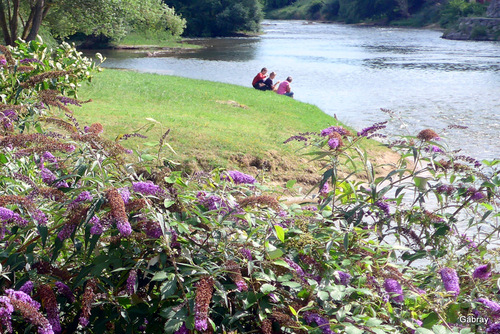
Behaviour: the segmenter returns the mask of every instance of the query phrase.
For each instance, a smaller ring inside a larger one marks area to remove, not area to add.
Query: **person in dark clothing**
[[[276,76],[276,72],[271,72],[269,76],[264,82],[266,90],[276,91],[280,82],[281,81],[277,81],[277,82],[273,84],[273,80]]]

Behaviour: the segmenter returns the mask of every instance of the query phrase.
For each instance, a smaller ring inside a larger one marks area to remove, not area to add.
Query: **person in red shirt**
[[[267,88],[268,87],[264,84],[264,80],[266,79],[267,68],[263,67],[261,70],[254,78],[252,82],[252,86],[256,89],[261,90],[266,90]]]

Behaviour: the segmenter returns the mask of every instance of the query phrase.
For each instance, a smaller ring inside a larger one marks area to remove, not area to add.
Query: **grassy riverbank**
[[[159,49],[169,48],[180,49],[187,49],[200,48],[200,46],[190,44],[184,40],[183,40],[178,37],[171,36],[168,32],[147,32],[145,33],[130,33],[118,42],[114,42],[112,46],[115,48],[136,48]]]
[[[80,98],[85,99],[92,98],[93,102],[85,105],[76,112],[83,125],[99,120],[106,129],[105,136],[113,140],[119,134],[131,133],[142,126],[151,123],[147,118],[151,118],[161,123],[148,133],[148,139],[125,142],[124,145],[133,148],[145,149],[144,142],[155,142],[167,128],[172,130],[166,139],[179,155],[166,151],[168,159],[180,162],[189,170],[206,169],[217,167],[239,168],[254,173],[266,172],[268,176],[277,181],[296,179],[306,183],[316,179],[319,174],[308,163],[294,151],[301,146],[297,143],[283,144],[286,139],[301,132],[318,131],[331,125],[339,124],[334,118],[322,112],[318,107],[269,92],[263,92],[240,86],[169,76],[106,69],[96,76],[92,84],[81,89]],[[383,152],[388,152],[372,141],[366,148],[380,157]]]

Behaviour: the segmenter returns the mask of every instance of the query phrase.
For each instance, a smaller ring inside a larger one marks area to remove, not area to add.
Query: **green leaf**
[[[167,208],[168,208],[174,204],[176,202],[172,200],[165,199],[164,203],[164,207]]]
[[[48,228],[45,226],[38,225],[37,228],[41,237],[42,241],[42,246],[45,246],[48,235]]]
[[[384,322],[382,320],[375,318],[370,318],[365,324],[366,326],[371,327],[375,327],[380,325]]]
[[[152,281],[163,281],[167,279],[169,274],[168,273],[164,271],[156,272],[152,279]]]
[[[287,282],[280,283],[283,284],[281,285],[287,286],[293,289],[301,288],[301,284],[297,282],[289,281]]]
[[[286,268],[290,268],[290,267],[284,260],[278,259],[279,260],[275,260],[274,263],[275,264]]]
[[[324,291],[319,291],[317,295],[318,295],[319,298],[323,301],[325,301],[329,299],[330,298],[330,294],[328,292]]]
[[[162,294],[162,299],[166,299],[172,295],[177,291],[177,282],[174,278],[174,280],[165,282],[161,285],[160,289]]]
[[[173,153],[177,155],[176,151],[174,150],[170,144],[166,143],[163,144],[163,145],[168,147]]]
[[[431,328],[439,322],[439,318],[437,314],[434,312],[433,312],[429,314],[423,321],[422,327],[427,328]]]
[[[232,324],[245,317],[249,315],[249,313],[244,311],[237,311],[230,319],[229,324]]]
[[[6,158],[5,154],[0,154],[0,163],[2,164],[6,164],[8,161],[7,156]]]
[[[156,159],[156,157],[150,154],[143,154],[142,156],[141,154],[141,159],[145,161],[152,161]]]
[[[406,252],[402,255],[402,259],[406,261],[413,261],[418,259],[423,258],[427,256],[427,252],[424,250],[420,250],[422,251],[416,251],[416,252],[412,254],[408,252]]]
[[[87,255],[89,258],[91,254],[94,250],[101,235],[99,234],[95,234],[97,235],[92,235],[92,238],[91,236],[90,241],[88,247]],[[89,230],[90,232],[90,228],[89,226]]]
[[[291,306],[289,304],[289,308],[292,313],[296,318],[297,316],[298,315],[296,310]]]
[[[274,225],[275,230],[278,238],[281,242],[284,242],[285,237],[285,233],[283,227],[282,227],[278,225]]]
[[[363,334],[365,333],[364,330],[361,329],[354,326],[350,324],[345,326],[345,333],[350,334]]]
[[[176,318],[168,320],[165,324],[164,329],[165,334],[166,333],[173,333],[177,331],[182,325],[184,322],[183,320],[175,319]]]
[[[460,305],[456,304],[451,304],[446,311],[447,319],[447,321],[451,323],[455,323],[458,319],[459,317],[459,313],[461,309]]]
[[[349,233],[346,233],[344,237],[343,244],[345,250],[348,250],[349,246]]]
[[[280,249],[276,249],[274,250],[269,252],[268,255],[271,260],[277,259],[277,258],[281,257],[284,253]]]
[[[262,293],[266,294],[270,294],[269,293],[276,290],[276,286],[275,288],[273,285],[265,283],[265,284],[262,285],[260,289]]]
[[[415,333],[418,334],[434,334],[433,331],[432,331],[428,329],[423,328],[419,327],[421,328],[416,329]]]
[[[441,325],[434,325],[432,328],[433,332],[436,334],[444,334],[453,333],[446,329],[446,327]]]
[[[289,180],[286,184],[286,188],[288,189],[292,189],[295,184],[296,184],[297,180]]]
[[[148,118],[150,117],[144,119],[146,119],[147,120],[154,123],[161,124],[161,123],[156,120],[152,118]]]

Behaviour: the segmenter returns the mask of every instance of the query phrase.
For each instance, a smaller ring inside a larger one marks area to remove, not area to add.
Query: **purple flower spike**
[[[401,286],[396,280],[392,279],[386,279],[384,283],[384,289],[385,289],[387,293],[391,294],[391,297],[395,302],[402,303],[404,302],[404,298],[403,291]]]
[[[94,216],[90,219],[89,224],[92,225],[92,226],[90,230],[90,233],[94,235],[99,235],[103,233],[104,229],[104,227],[100,220],[97,216]]]
[[[241,292],[242,291],[247,291],[248,289],[248,287],[245,281],[241,280],[236,282],[237,289]]]
[[[497,303],[489,300],[485,298],[479,298],[474,301],[479,302],[481,303],[488,308],[494,313],[498,315],[500,315],[500,305]]]
[[[486,333],[489,334],[500,334],[500,323],[495,323],[490,325],[489,325],[486,330]]]
[[[390,216],[390,207],[388,203],[381,200],[379,200],[375,202],[375,205],[384,212],[386,216]]]
[[[451,292],[456,296],[458,296],[460,292],[459,278],[455,270],[447,267],[445,267],[439,272],[441,276],[446,291]]]
[[[335,278],[335,283],[347,286],[350,282],[352,277],[349,273],[346,273],[342,271],[335,271],[336,275],[338,275],[339,279]]]
[[[130,199],[131,194],[130,193],[129,189],[126,187],[122,187],[124,188],[119,188],[118,190],[123,200],[124,204],[128,204]]]
[[[27,294],[21,291],[17,291],[10,289],[5,290],[5,291],[8,297],[11,299],[17,300],[26,303],[30,305],[37,310],[39,310],[41,306],[38,302],[34,300]]]
[[[48,185],[52,184],[57,178],[50,170],[44,167],[42,168],[41,169],[41,175],[40,173],[43,182]]]
[[[331,149],[336,149],[338,147],[340,143],[338,138],[332,137],[334,138],[329,139],[328,144]]]
[[[118,219],[116,222],[116,226],[121,235],[125,236],[129,236],[132,232],[132,230],[131,226],[129,222],[125,220]]]
[[[327,197],[328,194],[330,190],[329,187],[328,183],[324,183],[324,184],[321,188],[319,194],[319,196],[326,197]]]
[[[69,287],[65,284],[59,281],[55,283],[55,285],[57,289],[60,294],[67,298],[70,303],[73,303],[75,299],[73,293]]]
[[[4,296],[0,296],[0,323],[3,327],[4,328],[6,333],[12,333],[12,329],[11,316],[14,311],[14,307],[12,306],[11,301],[8,297]]]
[[[371,126],[367,128],[365,128],[360,132],[357,133],[358,137],[367,137],[371,134],[378,131],[378,130],[386,128],[386,125],[387,121],[384,122],[376,123]]]
[[[252,255],[250,250],[245,248],[241,248],[243,249],[240,249],[240,253],[249,261],[252,261]]]
[[[492,276],[490,271],[491,267],[490,263],[486,265],[483,265],[476,268],[473,274],[473,278],[476,279],[480,279],[485,280]]]
[[[186,326],[184,322],[183,325],[175,332],[173,333],[176,334],[189,334],[189,331]]]
[[[316,325],[320,328],[321,328],[323,334],[333,334],[334,332],[330,329],[329,322],[328,320],[320,316],[319,314],[311,312],[307,312],[305,313],[304,314],[304,321],[308,324],[316,323]]]
[[[134,182],[133,185],[133,191],[146,195],[158,195],[162,193],[163,192],[161,188],[153,183],[152,181],[147,181],[145,182]]]
[[[26,59],[22,59],[18,62],[21,64],[25,64],[34,63],[42,64],[43,66],[43,62],[40,61],[40,60],[33,58],[24,58]]]
[[[12,210],[2,207],[0,207],[0,221],[6,221],[12,219],[14,215],[14,213]]]
[[[482,192],[478,191],[476,192],[471,196],[471,200],[475,201],[479,201],[484,198],[486,197]]]
[[[137,272],[134,268],[133,270],[130,270],[129,274],[126,284],[127,293],[128,292],[130,296],[131,295],[135,292],[135,287],[137,280]]]
[[[233,171],[229,171],[227,172],[228,176],[224,175],[222,177],[223,180],[226,180],[230,178],[235,184],[253,184],[256,182],[255,178],[251,176],[235,170]]]
[[[291,260],[287,258],[284,259],[290,267],[296,271],[298,275],[302,277],[306,275],[305,274],[303,270],[298,264]]]
[[[208,323],[207,319],[198,319],[196,320],[195,321],[195,329],[198,331],[202,332],[206,331],[208,327]]]
[[[19,289],[19,291],[21,291],[27,294],[28,295],[30,295],[34,287],[34,285],[32,281],[26,281]]]
[[[328,136],[331,134],[335,132],[341,135],[341,136],[345,136],[350,135],[349,131],[340,126],[331,126],[321,131],[320,135],[324,137]]]

